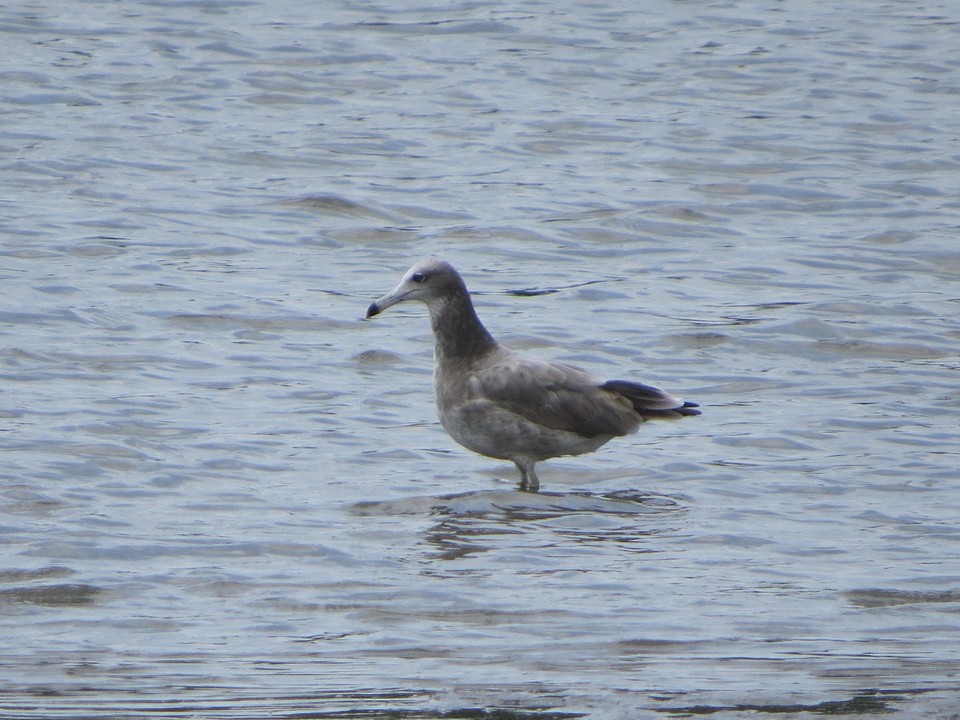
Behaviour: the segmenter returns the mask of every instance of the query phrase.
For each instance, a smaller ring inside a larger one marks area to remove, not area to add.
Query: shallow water
[[[209,1],[40,4],[1,7],[0,132],[0,475],[0,716],[21,718],[437,716],[746,717],[846,714],[953,718],[960,710],[960,503],[958,377],[960,366],[959,14],[950,3],[685,3],[492,6]],[[517,493],[515,468],[459,449],[437,424],[431,396],[432,345],[423,308],[400,306],[367,323],[361,315],[417,258],[435,252],[462,269],[488,327],[508,345],[615,377],[649,381],[702,403],[703,417],[649,426],[590,455],[542,463],[543,494]]]

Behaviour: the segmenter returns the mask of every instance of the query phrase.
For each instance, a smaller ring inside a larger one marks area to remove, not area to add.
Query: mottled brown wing
[[[601,389],[599,379],[580,369],[564,365],[511,356],[476,373],[474,379],[477,394],[503,408],[537,424],[553,429],[573,432],[585,437],[624,435],[635,430],[641,420],[634,411],[630,402],[617,394]]]

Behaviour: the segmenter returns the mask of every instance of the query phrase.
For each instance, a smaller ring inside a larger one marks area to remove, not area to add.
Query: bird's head
[[[448,296],[466,292],[462,278],[450,264],[438,258],[429,257],[420,261],[410,268],[396,288],[374,301],[369,307],[366,315],[368,319],[401,302],[416,300],[425,303],[428,307]]]

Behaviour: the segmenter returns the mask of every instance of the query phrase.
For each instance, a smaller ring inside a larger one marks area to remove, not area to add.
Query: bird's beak
[[[393,290],[374,301],[369,307],[367,311],[366,318],[368,319],[380,313],[390,307],[406,300],[413,290],[406,282],[403,282]]]

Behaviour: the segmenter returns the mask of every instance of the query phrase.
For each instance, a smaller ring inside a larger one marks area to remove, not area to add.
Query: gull
[[[633,433],[645,420],[672,419],[701,414],[697,406],[653,386],[625,380],[604,380],[579,367],[528,357],[502,346],[481,323],[462,277],[448,262],[429,256],[411,267],[396,288],[374,301],[367,310],[367,320],[400,302],[421,301],[428,307],[435,344],[434,391],[440,422],[449,435],[461,445],[484,456],[513,461],[520,473],[519,489],[535,492],[540,488],[534,464],[553,457],[582,455],[597,449],[615,437]]]

